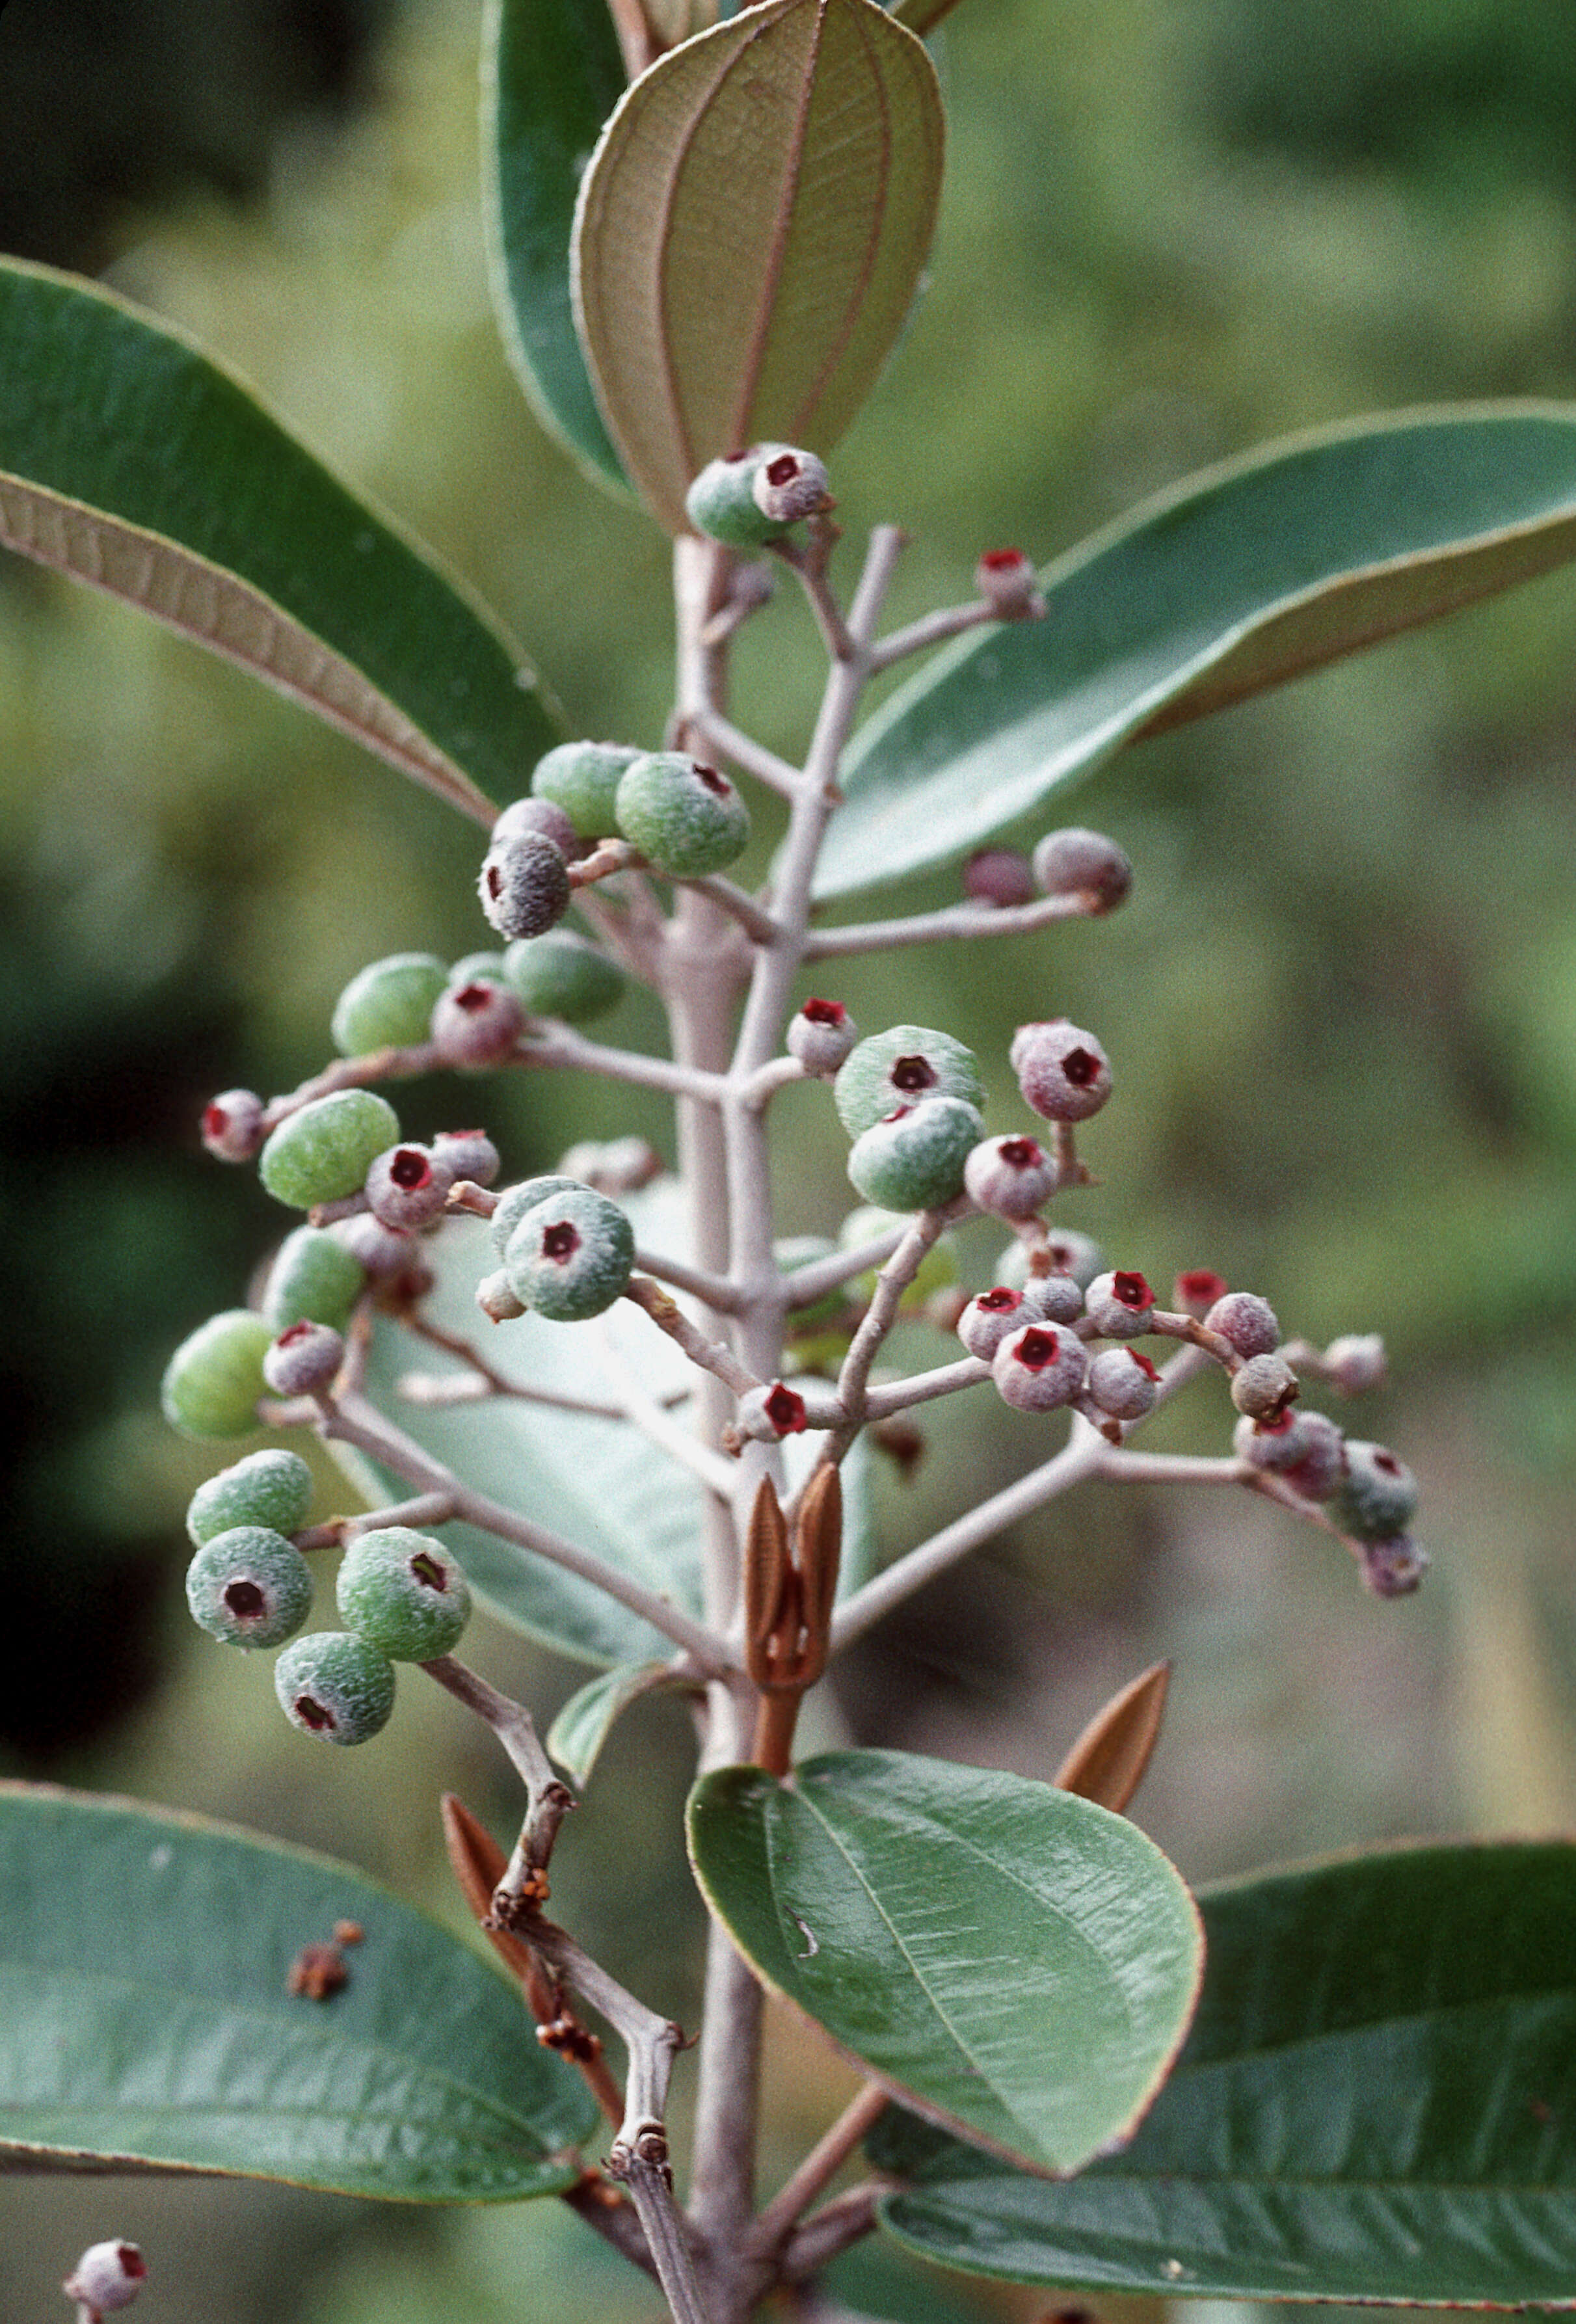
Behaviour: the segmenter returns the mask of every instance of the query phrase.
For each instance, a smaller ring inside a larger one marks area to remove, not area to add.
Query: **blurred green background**
[[[1176,1659],[1171,1721],[1138,1815],[1193,1878],[1407,1831],[1546,1831],[1576,1816],[1576,579],[1562,576],[1257,704],[1129,752],[1046,818],[1094,821],[1129,847],[1138,881],[1123,915],[1033,939],[850,967],[834,986],[866,1028],[917,1018],[975,1040],[1006,1127],[1011,1024],[1061,1010],[1101,1035],[1119,1093],[1085,1142],[1101,1182],[1064,1213],[1156,1282],[1203,1264],[1270,1296],[1288,1330],[1384,1332],[1395,1386],[1343,1419],[1396,1444],[1422,1473],[1433,1573],[1416,1601],[1369,1601],[1339,1552],[1254,1502],[1087,1492],[1012,1532],[890,1624],[850,1666],[825,1730],[1047,1775],[1088,1711],[1156,1653]],[[454,1919],[431,1803],[451,1784],[504,1829],[510,1795],[447,1702],[407,1689],[394,1729],[364,1753],[315,1756],[278,1720],[264,1673],[198,1643],[180,1604],[185,1498],[215,1462],[163,1429],[155,1388],[168,1347],[207,1312],[236,1300],[281,1220],[251,1181],[201,1157],[193,1123],[217,1085],[287,1086],[322,1058],[330,1003],[356,965],[389,949],[477,945],[472,835],[435,802],[245,680],[118,609],[12,560],[0,567],[0,1183],[9,1617],[0,1638],[0,1761],[7,1770],[201,1808],[345,1854]],[[963,595],[977,550],[1011,540],[1042,558],[1192,468],[1291,429],[1427,400],[1572,393],[1576,370],[1576,51],[1563,0],[962,0],[942,44],[953,124],[949,187],[929,296],[835,467],[843,521],[909,528],[897,614]],[[195,331],[253,378],[313,444],[458,565],[528,644],[579,732],[655,740],[667,691],[666,548],[651,527],[589,488],[538,433],[505,368],[488,312],[475,194],[476,6],[468,0],[12,0],[0,14],[0,248],[88,268]],[[60,2271],[97,2235],[138,2236],[158,2272],[148,2313],[220,2324],[498,2324],[650,2313],[567,2214],[402,2214],[255,2186],[12,2182],[0,2189],[0,2313],[52,2315]],[[676,1845],[686,1735],[659,1708],[621,1729],[555,1868],[563,1915],[659,2005],[693,2017],[696,1909]],[[918,1474],[881,1484],[889,1538],[914,1540],[1038,1456],[1031,1425],[978,1399],[936,1417]],[[548,1165],[573,1138],[639,1127],[672,1150],[659,1111],[558,1082],[485,1086],[514,1171]],[[797,752],[819,676],[807,622],[786,599],[742,642],[736,710],[777,747]],[[828,1229],[849,1199],[828,1110],[806,1093],[781,1107],[784,1226]],[[845,2296],[892,2316],[1033,2315],[1044,2299],[868,2280]],[[486,1626],[475,1658],[548,1712],[577,1674]],[[788,2039],[774,2080],[793,2138],[826,2118],[824,2061]],[[1225,1398],[1206,1388],[1166,1424],[1166,1442],[1222,1450]],[[962,1258],[982,1282],[994,1245],[973,1229]]]

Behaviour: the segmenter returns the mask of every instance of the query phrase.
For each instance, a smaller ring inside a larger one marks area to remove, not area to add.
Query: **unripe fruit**
[[[1056,1189],[1059,1175],[1056,1164],[1033,1137],[1017,1135],[990,1139],[976,1147],[967,1158],[964,1172],[965,1189],[982,1212],[1007,1221],[1023,1221],[1034,1215]]]
[[[231,1162],[246,1162],[255,1155],[263,1142],[263,1102],[257,1093],[242,1088],[221,1093],[204,1108],[200,1125],[202,1139],[207,1150],[217,1158]]]
[[[1072,1333],[1036,1322],[1021,1327],[1000,1342],[992,1359],[992,1379],[1004,1401],[1019,1409],[1044,1413],[1068,1405],[1083,1387],[1087,1360],[1082,1344]]]
[[[478,1283],[475,1296],[477,1308],[495,1323],[516,1320],[528,1312],[524,1304],[514,1294],[506,1273],[501,1268],[489,1274]]]
[[[200,1546],[220,1534],[239,1526],[263,1526],[288,1536],[304,1525],[312,1497],[312,1478],[307,1463],[296,1453],[283,1449],[259,1451],[218,1472],[198,1488],[187,1509],[186,1526],[194,1545]]]
[[[244,1525],[219,1533],[199,1548],[188,1569],[185,1586],[189,1608],[198,1626],[217,1640],[248,1649],[279,1646],[300,1629],[309,1613],[313,1580],[306,1559],[282,1534],[263,1526]]]
[[[566,813],[581,839],[594,840],[615,832],[614,799],[623,773],[641,753],[631,747],[585,741],[563,744],[548,752],[538,763],[531,775],[531,793],[555,804]]]
[[[1233,1438],[1234,1451],[1254,1466],[1285,1477],[1306,1499],[1324,1500],[1338,1488],[1347,1470],[1345,1441],[1340,1428],[1322,1413],[1290,1408],[1268,1425],[1243,1418],[1238,1421]]]
[[[956,1333],[970,1355],[989,1362],[1001,1342],[1029,1320],[1042,1320],[1026,1315],[1023,1293],[999,1285],[973,1296],[963,1308],[955,1325]]]
[[[632,1133],[618,1139],[577,1141],[560,1157],[559,1167],[567,1176],[615,1198],[643,1188],[662,1174],[664,1166],[660,1156],[649,1139]]]
[[[1148,1359],[1131,1348],[1123,1346],[1101,1351],[1089,1362],[1086,1385],[1089,1398],[1101,1411],[1113,1418],[1129,1421],[1142,1417],[1153,1408],[1159,1392],[1159,1373]]]
[[[1023,1286],[1023,1321],[1036,1320],[1062,1324],[1074,1323],[1084,1313],[1084,1293],[1072,1275],[1057,1273],[1046,1276],[1028,1276]]]
[[[614,1304],[627,1286],[634,1263],[634,1235],[629,1218],[614,1204],[587,1187],[559,1194],[527,1211],[511,1236],[504,1255],[504,1269],[518,1299],[551,1321],[576,1322],[601,1314]]]
[[[957,1098],[977,1111],[984,1106],[984,1093],[973,1052],[944,1032],[912,1025],[900,1025],[857,1043],[838,1072],[834,1088],[834,1102],[844,1129],[854,1139],[899,1108],[937,1097]]]
[[[556,1018],[572,1024],[592,1021],[615,1007],[626,990],[627,978],[618,964],[580,936],[569,930],[558,929],[512,944],[505,956],[505,974],[529,1016]]]
[[[1093,899],[1101,912],[1111,909],[1123,902],[1132,885],[1133,872],[1130,861],[1116,843],[1102,835],[1079,826],[1047,833],[1037,844],[1032,856],[1033,875],[1041,891],[1048,895],[1079,894]]]
[[[1142,1275],[1133,1271],[1116,1270],[1101,1274],[1092,1280],[1085,1290],[1085,1309],[1096,1335],[1126,1340],[1147,1332],[1155,1304],[1154,1293]]]
[[[486,918],[504,937],[514,939],[540,936],[565,915],[572,892],[565,854],[541,832],[521,831],[489,845],[478,880],[478,893]]]
[[[446,989],[434,1008],[431,1023],[432,1038],[446,1063],[475,1069],[498,1065],[512,1055],[524,1028],[524,1010],[512,987],[501,981],[476,978]]]
[[[530,1178],[504,1189],[488,1222],[494,1246],[502,1257],[516,1228],[526,1213],[541,1203],[566,1193],[585,1191],[583,1180],[561,1174],[548,1174]]]
[[[738,790],[719,770],[676,752],[660,752],[638,757],[627,769],[619,784],[615,804],[616,828],[660,872],[677,877],[696,877],[720,871],[742,855],[751,835],[749,813]]]
[[[501,982],[507,982],[504,952],[501,950],[470,952],[452,964],[447,971],[447,984],[456,988],[475,980]]]
[[[262,1304],[263,1314],[275,1334],[303,1320],[341,1328],[365,1286],[365,1273],[359,1260],[336,1234],[304,1224],[285,1238],[270,1268]]]
[[[1347,1440],[1347,1472],[1330,1505],[1330,1516],[1342,1532],[1359,1539],[1375,1541],[1404,1533],[1415,1515],[1419,1499],[1416,1480],[1410,1469],[1386,1447],[1373,1443]]]
[[[300,1210],[335,1201],[361,1190],[371,1160],[400,1139],[399,1119],[387,1101],[369,1090],[339,1091],[307,1103],[280,1123],[263,1148],[259,1165],[263,1184],[275,1198]]]
[[[772,442],[709,462],[692,481],[685,502],[690,522],[698,533],[736,548],[758,547],[780,538],[791,524],[830,504],[825,467],[815,455]]]
[[[998,620],[1023,620],[1046,610],[1037,592],[1034,567],[1024,552],[1015,547],[985,551],[977,561],[974,578],[978,594],[989,603]]]
[[[251,1434],[259,1425],[254,1406],[264,1391],[263,1360],[274,1334],[263,1316],[246,1309],[234,1309],[210,1317],[179,1346],[168,1362],[161,1383],[161,1404],[166,1418],[181,1433],[198,1439],[226,1439]]]
[[[67,2297],[102,2315],[126,2308],[134,2298],[148,2272],[139,2246],[124,2239],[99,2242],[85,2251],[61,2287]]]
[[[788,1024],[785,1038],[788,1050],[808,1073],[821,1079],[834,1075],[855,1047],[859,1038],[857,1027],[844,1006],[837,1001],[811,997]]]
[[[339,1332],[327,1325],[310,1322],[291,1323],[275,1341],[263,1358],[263,1370],[266,1384],[277,1395],[290,1397],[314,1394],[327,1388],[338,1373],[345,1358],[345,1342]]]
[[[1092,1035],[1060,1019],[1019,1027],[1011,1045],[1010,1060],[1026,1102],[1044,1119],[1070,1124],[1088,1119],[1103,1107],[1111,1092],[1111,1070],[1101,1043]]]
[[[788,446],[765,445],[759,447],[759,459],[751,481],[751,493],[760,512],[772,523],[788,524],[800,521],[832,506],[827,471],[819,457],[813,453]]]
[[[1036,891],[1028,860],[1018,851],[1002,848],[983,848],[974,851],[965,862],[962,881],[964,893],[973,900],[1000,908],[1018,906],[1032,900]]]
[[[281,1655],[273,1671],[276,1694],[289,1720],[304,1733],[347,1747],[368,1739],[386,1726],[395,1702],[395,1675],[389,1658],[354,1632],[318,1632],[300,1637]]]
[[[1415,1593],[1430,1563],[1426,1553],[1405,1533],[1363,1544],[1361,1573],[1364,1585],[1377,1596],[1387,1600]]]
[[[1272,1353],[1280,1341],[1278,1319],[1267,1301],[1250,1293],[1235,1292],[1226,1294],[1212,1305],[1203,1317],[1204,1326],[1225,1339],[1240,1357],[1248,1359]]]
[[[336,1047],[346,1056],[361,1056],[389,1047],[412,1047],[427,1042],[431,1009],[448,979],[445,964],[434,954],[406,952],[377,961],[362,969],[342,991],[332,1013],[331,1032]]]
[[[1075,1230],[1058,1228],[1052,1231],[1041,1250],[1050,1263],[1051,1275],[1069,1275],[1082,1290],[1104,1269],[1104,1251],[1093,1239]],[[1018,1289],[1037,1279],[1031,1268],[1031,1246],[1016,1240],[994,1262],[998,1280]]]
[[[983,1125],[975,1108],[957,1098],[939,1097],[900,1107],[861,1134],[850,1152],[847,1167],[851,1182],[867,1201],[899,1211],[929,1209],[946,1203],[962,1190],[966,1158]]]
[[[569,862],[585,852],[585,843],[565,807],[548,797],[529,796],[515,800],[503,809],[493,825],[489,842],[490,850],[530,831],[548,838]]]
[[[432,1141],[432,1152],[447,1167],[453,1182],[465,1181],[485,1187],[492,1186],[501,1169],[501,1157],[493,1140],[482,1130],[440,1130]]]
[[[1250,1358],[1230,1377],[1230,1397],[1239,1411],[1256,1420],[1273,1422],[1286,1410],[1299,1393],[1298,1382],[1289,1365],[1278,1355],[1265,1353]]]
[[[1378,1334],[1350,1334],[1336,1338],[1323,1350],[1323,1369],[1341,1394],[1351,1397],[1383,1385],[1387,1369],[1384,1342]]]
[[[1199,1268],[1181,1271],[1174,1280],[1173,1303],[1175,1308],[1201,1322],[1214,1305],[1227,1295],[1229,1287],[1224,1278],[1212,1269]]]
[[[404,1526],[371,1529],[356,1537],[348,1547],[337,1576],[336,1593],[340,1613],[354,1632],[392,1660],[429,1661],[451,1652],[466,1626],[471,1611],[470,1589],[458,1562],[440,1542]]]
[[[385,1227],[367,1212],[336,1222],[327,1231],[355,1260],[371,1284],[386,1284],[420,1262],[419,1248],[411,1235]]]
[[[777,1442],[791,1434],[804,1433],[807,1425],[807,1412],[803,1396],[779,1380],[748,1392],[740,1401],[736,1425],[741,1434],[756,1441]]]
[[[392,1148],[375,1158],[368,1169],[365,1189],[369,1209],[381,1224],[397,1231],[414,1231],[442,1216],[454,1174],[447,1162],[432,1148],[409,1141]]]

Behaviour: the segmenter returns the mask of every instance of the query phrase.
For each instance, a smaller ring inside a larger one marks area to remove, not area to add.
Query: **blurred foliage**
[[[1083,1716],[1154,1652],[1178,1662],[1169,1729],[1139,1812],[1192,1876],[1410,1829],[1544,1827],[1576,1815],[1571,1516],[1576,1456],[1576,954],[1571,821],[1576,592],[1567,576],[1122,758],[1055,813],[1113,830],[1138,867],[1133,902],[1109,923],[850,967],[835,986],[866,1028],[917,1018],[977,1038],[1001,1127],[1017,1119],[1005,1041],[1019,1017],[1063,1010],[1099,1031],[1117,1066],[1118,1097],[1083,1141],[1101,1182],[1065,1212],[1156,1281],[1203,1263],[1271,1296],[1289,1331],[1383,1330],[1396,1386],[1344,1419],[1396,1443],[1424,1475],[1434,1573],[1420,1600],[1383,1608],[1360,1598],[1340,1554],[1256,1503],[1085,1492],[1009,1533],[861,1651],[824,1729],[1049,1775]],[[0,576],[0,971],[13,1541],[48,1541],[13,1586],[68,1599],[74,1638],[124,1643],[124,1661],[33,1630],[6,1663],[0,1730],[24,1764],[233,1816],[348,1854],[455,1915],[429,1815],[435,1766],[504,1833],[509,1788],[443,1703],[408,1687],[390,1737],[304,1773],[258,1670],[188,1638],[180,1613],[180,1510],[210,1461],[161,1430],[152,1389],[171,1341],[235,1296],[282,1220],[244,1175],[201,1164],[189,1124],[216,1084],[285,1087],[319,1062],[337,989],[381,951],[476,945],[472,839],[440,807],[239,678],[110,605],[14,566]],[[1009,540],[1046,557],[1184,471],[1286,429],[1431,398],[1571,394],[1576,353],[1575,57],[1557,0],[1385,0],[1357,13],[1296,0],[965,0],[948,23],[951,168],[931,290],[837,466],[841,520],[911,530],[893,618],[964,594],[978,549]],[[428,0],[392,17],[386,42],[316,94],[377,93],[327,137],[258,96],[221,165],[191,122],[235,115],[242,28],[382,22],[382,9],[190,9],[226,55],[207,99],[190,42],[157,82],[189,124],[136,134],[137,170],[109,171],[62,23],[90,44],[97,10],[14,0],[0,14],[0,106],[24,105],[28,138],[0,128],[0,188],[55,183],[27,142],[51,108],[69,115],[51,235],[0,205],[0,244],[86,256],[248,372],[311,441],[460,566],[536,654],[578,732],[655,739],[667,705],[666,550],[653,528],[594,493],[537,434],[507,374],[487,309],[475,201],[475,5]],[[262,2190],[121,2190],[113,2224],[93,2184],[26,2194],[28,2233],[0,2237],[0,2307],[45,2313],[64,2257],[111,2224],[166,2251],[170,2290],[212,2321],[484,2324],[521,2314],[521,2282],[611,2318],[618,2294],[556,2215],[390,2220],[390,2255],[364,2212]],[[564,1842],[563,1910],[668,2007],[691,2009],[696,1907],[671,1839],[687,1738],[670,1705],[633,1713]],[[938,1412],[917,1477],[881,1487],[891,1537],[917,1537],[1038,1457],[1031,1424],[975,1400]],[[662,1111],[600,1088],[524,1080],[469,1085],[458,1112],[500,1119],[514,1169],[542,1166],[574,1138],[636,1127],[667,1143]],[[785,598],[741,641],[734,712],[779,748],[799,749],[819,672],[808,621]],[[828,1228],[849,1198],[823,1096],[785,1096],[779,1182],[787,1231]],[[784,2036],[773,2170],[826,2119],[821,2053]],[[493,1631],[477,1659],[548,1712],[575,1675]],[[1204,1389],[1155,1441],[1219,1451],[1230,1415]],[[81,1738],[154,1674],[161,1691],[95,1752]],[[402,1101],[413,1131],[457,1117],[453,1097],[421,1089]],[[190,156],[212,185],[266,188],[253,208],[192,191]],[[961,1239],[971,1280],[990,1275],[995,1240],[978,1226]],[[629,1001],[612,1037],[653,1038],[650,1010]]]

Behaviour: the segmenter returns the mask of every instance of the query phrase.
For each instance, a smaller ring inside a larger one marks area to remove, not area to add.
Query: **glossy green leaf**
[[[172,329],[97,286],[36,266],[0,260],[0,543],[118,597],[259,676],[480,820],[522,788],[534,761],[558,739],[555,723],[519,650],[465,587],[310,455],[239,380]]]
[[[600,132],[626,88],[622,59],[608,11],[576,0],[489,0],[484,28],[484,201],[493,301],[507,353],[539,420],[594,480],[624,490],[624,476],[597,407],[572,314],[569,271],[571,231],[582,173]]]
[[[1061,2286],[1248,2300],[1309,2299],[1420,2305],[1576,2308],[1576,1846],[1561,1843],[1407,1849],[1223,1887],[1201,1898],[1208,1940],[1206,1984],[1193,2033],[1176,2069],[1128,2150],[1061,2185],[1029,2178],[892,2111],[876,2126],[871,2159],[914,2181],[883,2205],[884,2224],[918,2252],[954,2267]]]
[[[659,1663],[618,1666],[592,1679],[562,1706],[546,1736],[546,1749],[577,1788],[584,1788],[615,1721],[633,1702],[668,1682],[668,1665]]]
[[[1133,1824],[1072,1794],[1020,1778],[896,1753],[853,1750],[806,1760],[785,1784],[753,1767],[730,1767],[702,1780],[691,1794],[690,1854],[707,1899],[761,1979],[796,2004],[874,2075],[934,2119],[1041,2171],[1071,2171],[1129,2130],[1151,2098],[1179,2045],[1196,1997],[1203,1952],[1197,1915],[1175,1869]]]
[[[857,734],[842,777],[849,801],[834,822],[816,878],[820,896],[845,894],[960,855],[1137,738],[1207,714],[1576,558],[1576,408],[1527,405],[1471,408],[1369,421],[1270,447],[1181,484],[1070,552],[1042,576],[1047,618],[968,633],[926,664]]]
[[[559,2191],[578,2175],[565,2152],[594,2135],[599,2117],[582,2080],[539,2045],[519,1994],[461,1941],[353,1869],[199,1819],[46,1787],[0,1784],[0,2169],[136,2167],[261,2176],[337,2192],[408,2200],[504,2200]],[[303,1944],[328,1941],[339,1918],[360,1923],[364,1940],[346,1954],[349,1982],[325,2002],[288,1993],[288,1973]]]
[[[939,197],[944,128],[935,74],[922,43],[871,0],[769,0],[672,50],[631,87],[608,125],[584,180],[575,234],[576,312],[605,419],[629,475],[670,531],[685,530],[685,490],[704,463],[760,440],[785,440],[825,453],[852,420],[902,327],[928,250]]]

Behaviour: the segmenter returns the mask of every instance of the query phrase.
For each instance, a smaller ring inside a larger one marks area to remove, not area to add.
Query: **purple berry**
[[[1111,1093],[1111,1070],[1103,1048],[1096,1038],[1061,1019],[1020,1026],[1011,1044],[1010,1060],[1026,1102],[1045,1120],[1070,1123],[1083,1120],[1101,1109]]]

